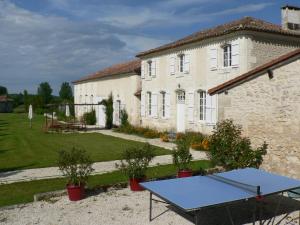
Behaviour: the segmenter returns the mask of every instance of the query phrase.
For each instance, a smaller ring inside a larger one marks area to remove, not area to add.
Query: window
[[[163,118],[166,117],[166,101],[165,96],[166,98],[166,93],[164,92],[161,93],[162,99],[162,116]]]
[[[151,116],[152,114],[152,110],[150,109],[152,109],[151,105],[152,107],[152,97],[151,92],[148,92],[148,115]]]
[[[179,55],[179,70],[180,72],[184,72],[184,57],[185,59],[184,54],[180,54],[182,55]]]
[[[229,45],[225,45],[223,48],[224,54],[223,58],[224,62],[224,67],[230,67],[232,64],[232,48],[231,44],[227,44]]]
[[[148,61],[148,72],[150,78],[152,75],[152,61]]]
[[[205,118],[206,100],[206,92],[202,90],[200,90],[199,93],[199,120],[203,121],[207,118]]]
[[[177,103],[185,103],[185,91],[178,91],[177,96]]]

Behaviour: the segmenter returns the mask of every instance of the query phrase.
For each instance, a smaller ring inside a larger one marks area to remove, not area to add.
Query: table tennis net
[[[212,175],[208,175],[206,176],[212,179],[216,180],[220,182],[228,184],[246,191],[256,195],[256,196],[260,196],[261,195],[260,186],[253,185],[240,182],[230,179],[220,176],[213,174]]]

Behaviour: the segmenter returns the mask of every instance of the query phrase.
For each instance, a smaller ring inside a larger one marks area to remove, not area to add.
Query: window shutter
[[[170,74],[173,75],[175,74],[175,58],[176,57],[172,56],[170,58]]]
[[[141,78],[144,79],[145,77],[145,62],[141,62]]]
[[[212,117],[211,122],[212,124],[216,124],[217,120],[217,97],[218,96],[214,95],[210,97],[212,98],[211,105]]]
[[[171,97],[170,93],[166,93],[165,100],[165,116],[166,118],[170,118],[170,114],[171,102]]]
[[[209,58],[210,56],[209,60],[210,64],[210,69],[212,70],[216,70],[218,65],[217,64],[217,49],[215,48],[211,48],[209,51]]]
[[[155,118],[159,117],[158,116],[158,95],[153,93],[152,95],[151,104],[151,108],[152,116]]]
[[[189,54],[185,54],[184,59],[184,71],[185,73],[189,73],[190,69],[190,55]]]
[[[211,95],[207,94],[206,99],[206,122],[209,124],[215,124],[216,122],[216,98],[215,94],[214,96],[209,96]]]
[[[143,91],[141,94],[141,116],[144,117],[145,117],[145,94]]]
[[[152,60],[151,72],[151,76],[154,77],[156,77],[156,60]]]
[[[117,117],[118,119],[117,114],[118,116],[117,107],[117,102],[115,102],[117,101],[113,102],[113,124],[115,124],[116,125],[118,120]]]
[[[189,92],[188,95],[188,121],[192,123],[194,120],[194,92]]]
[[[239,65],[239,40],[235,40],[237,41],[233,41],[231,45],[232,45],[232,66],[234,67],[238,67]]]

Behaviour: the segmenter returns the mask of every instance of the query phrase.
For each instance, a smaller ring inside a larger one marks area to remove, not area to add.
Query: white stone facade
[[[135,96],[135,94],[141,87],[140,75],[135,73],[127,73],[129,74],[112,75],[101,78],[94,80],[90,80],[77,83],[74,84],[74,100],[75,104],[82,104],[89,103],[98,104],[102,99],[107,99],[110,93],[112,93],[114,101],[114,124],[119,126],[120,122],[120,116],[119,111],[124,108],[128,114],[130,123],[136,125],[140,125],[140,97]],[[82,116],[84,112],[90,111],[92,106],[77,106],[75,111],[78,118]],[[102,113],[102,115],[97,115],[97,119],[100,116],[99,119],[103,121],[103,116],[103,112],[98,112],[97,107],[99,107],[95,105],[96,113]]]
[[[264,160],[262,167],[270,171],[300,179],[300,87],[300,57],[298,54],[298,58],[285,62],[285,64],[273,69],[273,79],[269,78],[268,73],[265,73],[249,81],[247,81],[232,88],[226,93],[219,94],[219,105],[224,109],[219,112],[219,119],[233,119],[235,123],[243,125],[244,135],[249,136],[254,146],[261,145],[265,140],[268,145],[268,152]]]
[[[224,111],[218,104],[217,96],[212,96],[206,95],[206,103],[204,109],[202,106],[200,92],[205,91],[213,87],[248,71],[268,61],[299,47],[300,47],[300,38],[284,37],[278,35],[246,31],[242,31],[205,40],[175,48],[170,49],[140,57],[142,60],[142,85],[141,112],[142,126],[146,126],[162,130],[187,131],[191,130],[206,133],[210,132],[218,120],[218,111]],[[231,66],[224,66],[224,50],[227,45],[231,45]],[[178,100],[178,93],[185,92],[185,101]],[[151,74],[149,70],[149,63],[151,63]],[[180,60],[182,55],[184,55],[184,60]],[[151,100],[148,98],[151,94]]]

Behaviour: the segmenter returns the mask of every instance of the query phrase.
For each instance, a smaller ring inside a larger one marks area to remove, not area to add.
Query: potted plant
[[[126,149],[123,154],[123,159],[120,164],[116,164],[116,168],[120,169],[129,178],[130,188],[133,191],[140,191],[144,189],[138,184],[141,182],[145,181],[146,177],[146,172],[149,165],[149,164],[154,157],[154,153],[152,147],[148,143],[143,146],[138,147],[134,147]]]
[[[69,199],[73,201],[81,200],[85,195],[85,185],[87,181],[89,176],[93,170],[92,166],[92,162],[89,156],[85,150],[80,149],[73,147],[70,151],[63,150],[59,151],[58,162],[59,169],[68,180],[67,184],[67,188]]]
[[[174,149],[173,150],[172,154],[173,158],[173,162],[174,164],[177,168],[177,177],[179,178],[192,176],[192,171],[190,168],[190,163],[192,159],[192,155],[190,153],[189,149],[190,145],[189,141],[185,138],[181,138],[176,141],[176,148]]]

